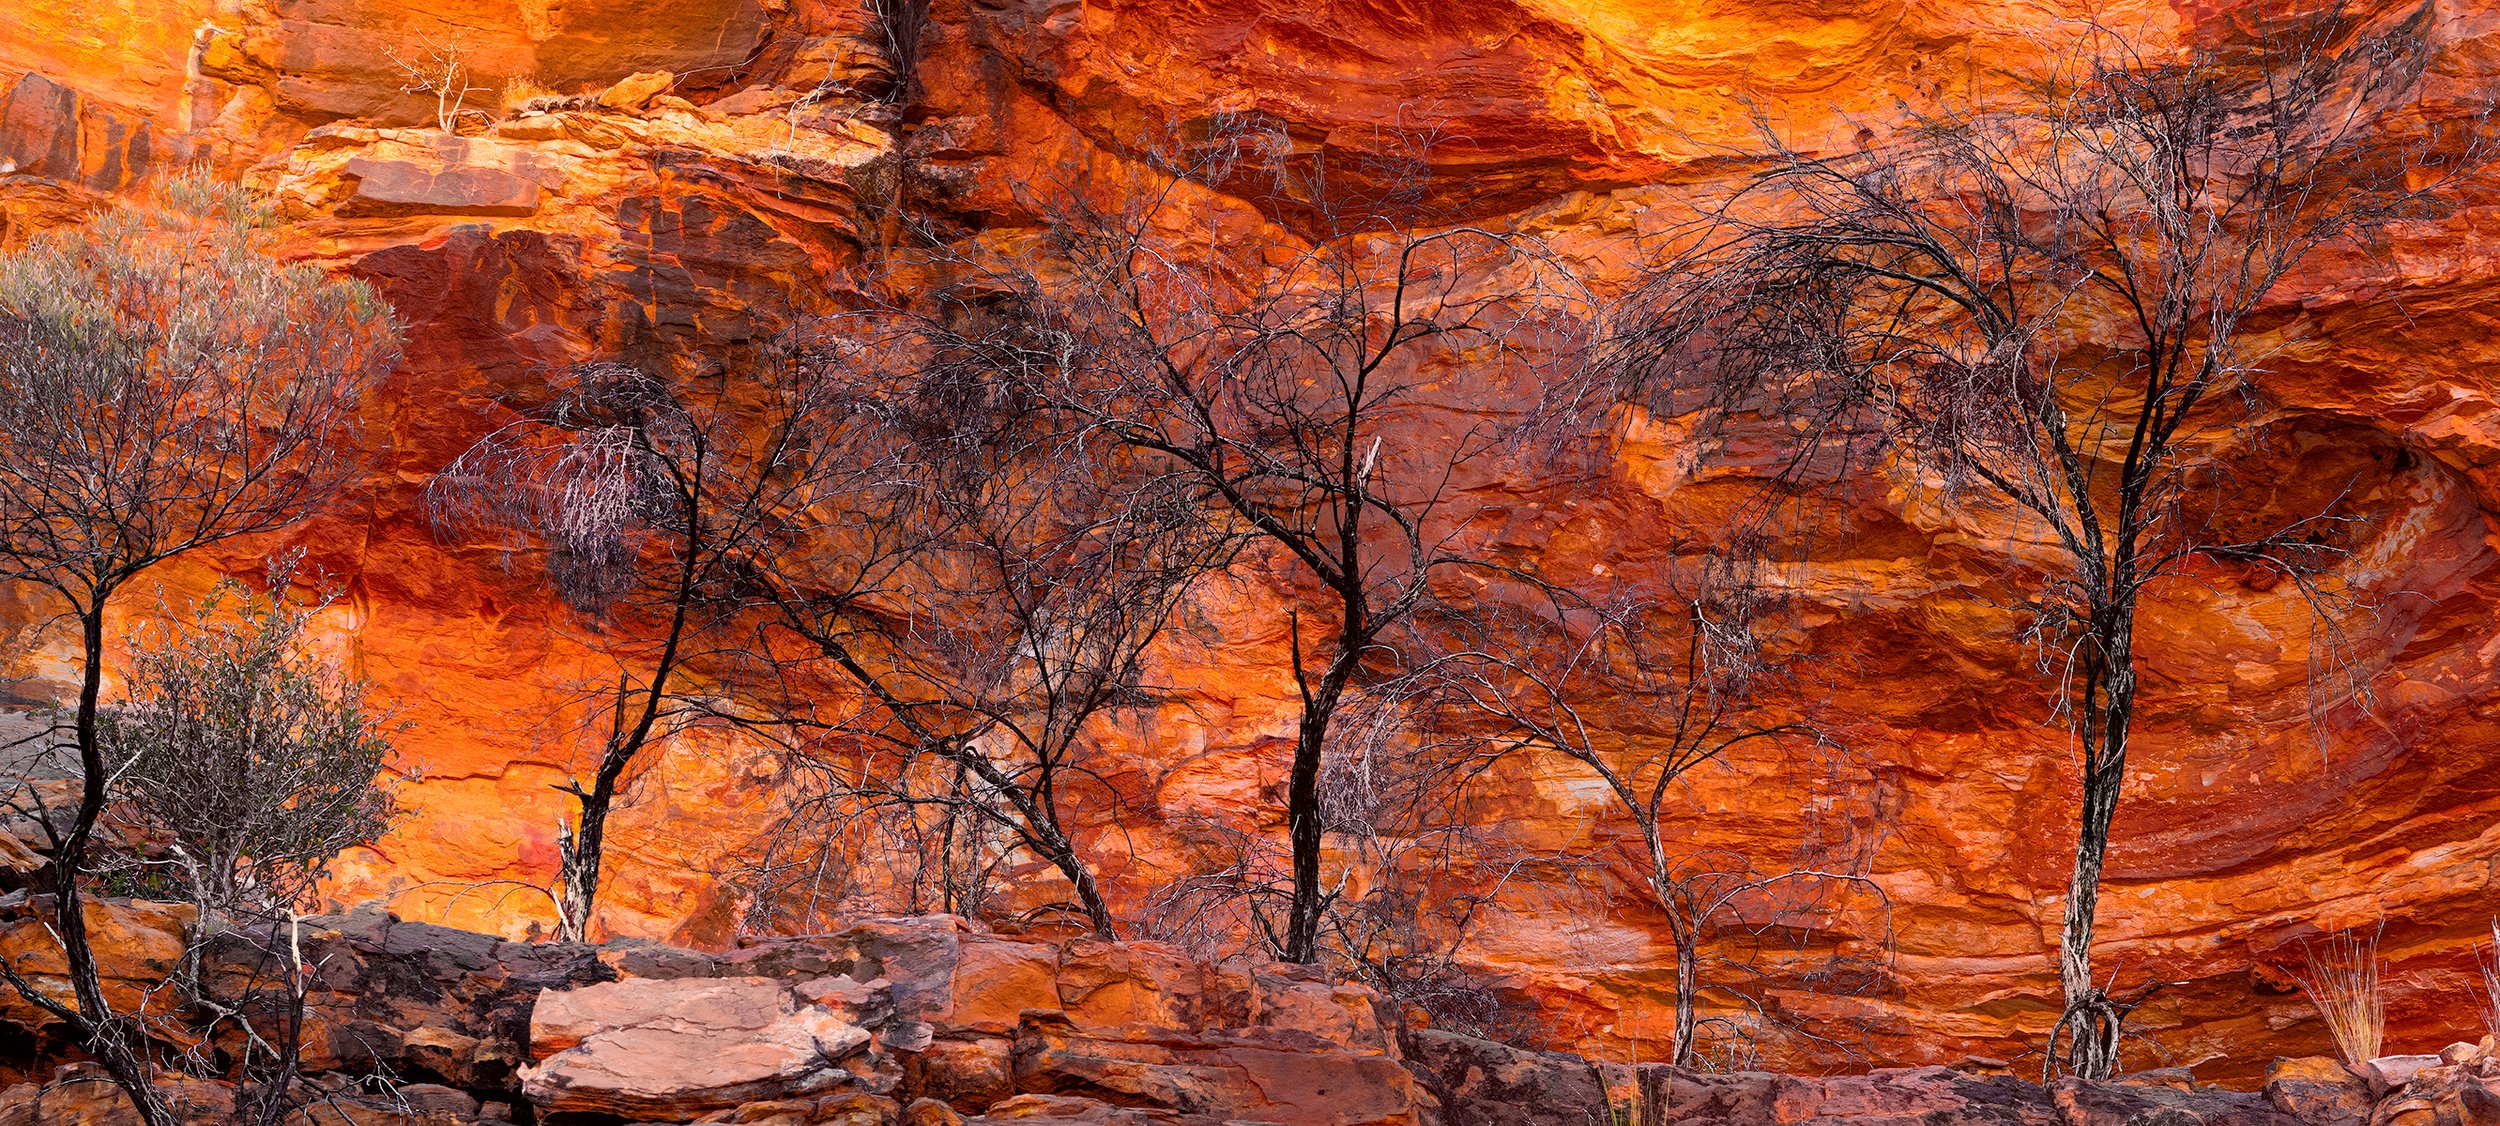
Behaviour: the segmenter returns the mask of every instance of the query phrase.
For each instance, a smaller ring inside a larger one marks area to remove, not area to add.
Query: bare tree
[[[2341,6],[2266,17],[2254,37],[2157,57],[2097,28],[2058,72],[1994,103],[1914,118],[1894,139],[1854,154],[1814,155],[1775,144],[1766,166],[1716,214],[1700,249],[1668,266],[1646,293],[1627,357],[1658,410],[1737,420],[1766,447],[1786,450],[1767,471],[1775,498],[1828,498],[1857,469],[1887,465],[1927,500],[2009,539],[2045,538],[2056,556],[2017,568],[2035,641],[2080,755],[2083,799],[2058,961],[2067,1006],[2050,1039],[2068,1032],[2066,1065],[2089,1078],[2111,1074],[2126,1006],[2093,980],[2089,955],[2102,868],[2123,783],[2138,692],[2134,633],[2143,592],[2195,565],[2239,566],[2285,578],[2320,607],[2340,596],[2331,574],[2347,513],[2335,506],[2273,518],[2235,496],[2232,454],[2252,440],[2264,413],[2248,325],[2295,266],[2319,246],[2368,236],[2410,214],[2487,150],[2479,118],[2450,131],[2411,114],[2432,50],[2432,9],[2370,19]]]
[[[1466,614],[1437,618],[1415,647],[1431,655],[1414,673],[1412,691],[1432,714],[1421,726],[1483,758],[1525,754],[1544,772],[1556,756],[1595,776],[1637,833],[1647,898],[1663,917],[1677,957],[1669,1064],[1698,1066],[1706,1027],[1731,1021],[1702,1013],[1703,990],[1740,984],[1705,973],[1713,931],[1740,928],[1747,915],[1778,915],[1789,926],[1835,910],[1838,898],[1851,890],[1881,901],[1881,892],[1867,876],[1868,852],[1858,847],[1780,869],[1729,849],[1681,847],[1673,837],[1678,823],[1708,816],[1692,804],[1691,778],[1702,767],[1745,755],[1793,764],[1815,758],[1798,748],[1825,748],[1829,738],[1795,705],[1784,659],[1768,649],[1761,633],[1773,599],[1744,572],[1756,563],[1706,556],[1696,563],[1673,559],[1663,582],[1596,597],[1527,580],[1488,586]]]
[[[619,667],[614,689],[593,692],[590,713],[598,750],[590,774],[559,787],[576,799],[576,817],[561,830],[556,899],[560,939],[585,942],[590,937],[609,818],[631,768],[681,726],[715,713],[698,671],[732,637],[744,568],[767,526],[806,485],[784,469],[831,419],[830,405],[803,376],[793,348],[779,344],[700,364],[695,374],[675,379],[611,360],[575,365],[551,381],[552,398],[489,434],[435,476],[426,495],[438,533],[450,539],[481,531],[503,537],[506,551],[534,550],[555,593],[600,634],[598,642]]]
[[[1395,656],[1383,639],[1467,568],[1487,563],[1477,522],[1488,508],[1464,493],[1464,481],[1491,468],[1523,421],[1558,403],[1577,405],[1570,349],[1557,344],[1574,303],[1548,262],[1515,234],[1460,224],[1433,225],[1423,141],[1384,134],[1375,153],[1299,153],[1279,129],[1219,115],[1199,135],[1154,146],[1122,173],[1080,179],[1033,205],[1042,227],[1017,255],[958,254],[944,264],[960,283],[939,298],[944,360],[1020,401],[1142,455],[1154,472],[1179,476],[1210,515],[1265,545],[1317,606],[1291,612],[1289,673],[1299,707],[1283,801],[1290,856],[1285,888],[1250,878],[1239,890],[1272,952],[1294,962],[1316,961],[1328,899],[1320,777],[1340,708]]]
[[[59,724],[78,760],[79,802],[63,828],[44,818],[55,871],[54,937],[64,956],[70,997],[57,997],[6,965],[0,969],[22,996],[62,1021],[126,1091],[147,1126],[170,1126],[170,1114],[149,1084],[152,1057],[142,1032],[103,995],[82,905],[113,777],[100,729],[108,609],[125,586],[160,562],[241,536],[283,529],[343,493],[353,474],[358,406],[367,387],[395,358],[397,341],[385,304],[362,283],[335,279],[313,265],[276,265],[256,249],[254,233],[267,216],[259,201],[203,172],[162,182],[152,206],[106,212],[84,227],[40,234],[22,251],[0,260],[0,579],[50,595],[77,629],[78,696]]]
[[[429,95],[435,100],[434,117],[438,130],[447,134],[457,134],[467,99],[472,95],[490,93],[488,89],[469,85],[470,72],[459,47],[439,46],[421,34],[418,39],[424,51],[413,59],[403,58],[394,53],[387,56],[407,81],[401,88],[402,93]]]
[[[759,555],[755,570],[775,614],[763,651],[783,655],[776,675],[815,683],[819,710],[783,710],[808,773],[822,788],[800,817],[824,827],[866,805],[906,811],[898,824],[918,830],[918,811],[936,810],[945,907],[965,911],[979,898],[975,873],[987,869],[985,833],[1056,868],[1094,932],[1117,936],[1116,914],[1065,804],[1073,787],[1106,810],[1121,800],[1099,777],[1105,724],[1151,701],[1144,673],[1149,651],[1193,580],[1229,559],[1238,538],[1206,522],[1183,482],[1142,464],[1135,452],[1024,404],[928,354],[925,337],[891,350],[875,326],[899,323],[880,314],[842,326],[816,358],[817,379],[847,388],[849,437],[831,440],[792,469],[825,490],[789,508],[774,550]],[[818,464],[890,467],[867,494],[856,476]],[[818,832],[802,868],[820,868],[835,837]]]

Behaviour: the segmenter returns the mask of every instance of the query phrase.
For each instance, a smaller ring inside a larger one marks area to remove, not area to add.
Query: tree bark
[[[622,773],[633,755],[623,747],[612,746],[603,754],[601,765],[590,791],[578,794],[580,815],[563,861],[557,940],[567,942],[588,942],[591,914],[594,908],[604,845],[604,828]]]
[[[1054,821],[1039,825],[1043,848],[1049,859],[1071,883],[1080,905],[1086,913],[1091,927],[1098,937],[1117,942],[1120,937],[1115,921],[1095,875],[1077,854],[1074,844]]]
[[[1283,960],[1304,965],[1315,961],[1321,909],[1319,861],[1323,827],[1317,800],[1317,784],[1327,717],[1307,714],[1301,724],[1289,777],[1287,811],[1293,888]]]
[[[2131,613],[2123,609],[2106,612],[2107,627],[2096,630],[2094,667],[2086,670],[2077,703],[2085,723],[2086,754],[2078,837],[2064,914],[2059,953],[2060,976],[2065,1005],[2060,1024],[2069,1035],[2068,1064],[2081,1079],[2105,1080],[2115,1072],[2122,1015],[2093,980],[2091,954],[2101,879],[2123,783],[2135,682],[2131,645]]]
[[[1676,950],[1675,1013],[1668,1064],[1678,1067],[1692,1067],[1697,1053],[1699,966],[1698,936],[1699,924],[1680,903],[1655,815],[1643,816],[1636,806],[1633,811],[1642,834],[1652,872],[1651,883],[1653,898],[1667,919]]]
[[[56,860],[55,927],[76,1004],[83,1046],[102,1064],[132,1102],[144,1126],[174,1126],[170,1112],[154,1091],[144,1034],[107,1004],[84,915],[83,882],[92,838],[106,803],[109,771],[102,757],[98,734],[98,714],[104,655],[104,593],[97,593],[81,609],[83,675],[73,729],[82,775],[80,803],[69,833],[63,838]]]
[[[1293,891],[1283,961],[1306,965],[1317,961],[1319,933],[1325,898],[1321,890],[1321,851],[1324,825],[1317,791],[1327,735],[1335,708],[1353,674],[1354,658],[1360,647],[1341,632],[1338,647],[1316,691],[1306,698],[1289,779],[1287,812],[1291,852]]]
[[[641,713],[632,728],[612,731],[590,793],[572,790],[580,800],[580,814],[571,849],[563,858],[563,893],[559,908],[559,940],[587,943],[604,848],[604,825],[626,768],[648,743],[660,715],[687,630],[690,610],[698,592],[697,582],[704,543],[701,518],[703,458],[699,453],[689,476],[694,483],[676,499],[686,530],[680,546],[682,555],[672,596],[670,623],[647,690],[641,694]],[[621,713],[633,695],[626,680],[620,679],[616,705]]]

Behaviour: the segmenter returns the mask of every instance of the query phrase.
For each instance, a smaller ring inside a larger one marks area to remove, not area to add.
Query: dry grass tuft
[[[500,91],[499,102],[500,108],[507,117],[532,107],[532,103],[561,98],[556,91],[537,83],[529,75],[509,79]]]
[[[2306,971],[2295,973],[2301,987],[2320,1012],[2346,1064],[2356,1068],[2381,1054],[2384,1025],[2377,932],[2348,931],[2315,943],[2304,943]]]

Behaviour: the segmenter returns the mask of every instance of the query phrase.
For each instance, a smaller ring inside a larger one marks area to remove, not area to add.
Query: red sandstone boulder
[[[2403,1085],[2380,1100],[2370,1114],[2370,1126],[2500,1126],[2500,1079],[2481,1075],[2484,1056],[2477,1045],[2459,1045],[2467,1050],[2426,1057],[2435,1061],[2453,1058],[2457,1061],[2415,1069]]]
[[[530,1048],[534,1057],[542,1059],[567,1051],[600,1032],[629,1027],[687,1031],[716,1028],[762,1028],[793,1011],[789,989],[769,978],[671,980],[633,979],[541,993],[530,1017]]]
[[[2051,1087],[2053,1098],[2067,1126],[2301,1126],[2301,1121],[2284,1113],[2258,1094],[2207,1088],[2183,1091],[2169,1086],[2084,1082],[2065,1078]]]
[[[1743,1123],[1890,1126],[1907,1123],[1947,1126],[2061,1126],[2057,1110],[2042,1087],[2015,1079],[1977,1078],[1943,1068],[1884,1070],[1857,1076],[1813,1077],[1757,1073],[1704,1073],[1646,1064],[1639,1068],[1631,1112],[1658,1123],[1695,1124]],[[1544,1113],[1558,1117],[1561,1108],[1548,1108]]]
[[[305,1056],[306,1070],[356,1074],[384,1072],[406,1078],[433,1078],[455,1087],[483,1091],[511,1089],[516,1069],[531,1059],[528,1047],[533,1004],[542,991],[598,982],[613,976],[594,947],[555,943],[521,943],[429,924],[403,922],[380,910],[361,910],[348,915],[305,919],[302,939],[305,959],[316,975],[308,1005]],[[231,975],[255,972],[258,945],[247,941],[211,951]]]
[[[139,1126],[139,1117],[120,1088],[113,1084],[99,1065],[81,1062],[56,1068],[48,1082],[21,1083],[0,1091],[0,1126]],[[223,1122],[234,1112],[233,1090],[223,1084],[169,1075],[156,1083],[158,1094],[181,1122]]]
[[[1227,1120],[1209,1116],[1119,1106],[1090,1098],[1051,1095],[1027,1094],[1007,1099],[989,1108],[984,1115],[966,1120],[966,1126],[995,1126],[1006,1123],[1048,1124],[1052,1126],[1217,1126]]]
[[[1013,1081],[1023,1092],[1080,1095],[1123,1106],[1301,1126],[1408,1126],[1417,1122],[1414,1078],[1399,1061],[1387,1055],[1361,1053],[1297,1029],[1260,1027],[1228,1032],[1188,1032],[1131,1025],[1111,1028],[1079,1027],[1064,1012],[1028,1012],[1017,1033],[1013,1054]]]
[[[2434,1054],[2412,1054],[2376,1057],[2361,1065],[2359,1071],[2372,1087],[2374,1093],[2382,1097],[2405,1086],[2424,1071],[2440,1067],[2446,1063],[2441,1056]]]
[[[86,924],[107,999],[116,1006],[134,1006],[175,971],[182,957],[183,938],[193,913],[186,905],[130,900],[89,900],[83,901]],[[45,994],[65,1001],[71,996],[60,946],[53,937],[48,917],[55,908],[49,895],[15,898],[14,909],[0,916],[0,956]],[[0,987],[0,1021],[37,1030],[54,1024],[54,1017],[26,1003],[12,988]]]
[[[893,1082],[870,1066],[846,1066],[870,1044],[870,1033],[818,1006],[796,1007],[788,988],[767,978],[630,980],[541,995],[533,1025],[532,1044],[556,1050],[520,1073],[521,1090],[543,1113],[612,1115],[648,1121],[685,1122],[743,1106],[816,1096],[847,1087],[870,1093]]]
[[[2367,1082],[2351,1072],[2339,1061],[2326,1056],[2276,1060],[2268,1069],[2263,1096],[2279,1110],[2314,1126],[2356,1126],[2367,1121],[2374,1103]]]
[[[1584,1058],[1557,1053],[1538,1053],[1447,1032],[1426,1029],[1412,1033],[1407,1042],[1407,1063],[1437,1098],[1445,1126],[1586,1126],[1591,1112],[1605,1106],[1605,1093],[1595,1068]]]
[[[705,1116],[698,1122],[734,1126],[890,1126],[897,1119],[898,1109],[893,1100],[860,1091],[849,1091],[814,1099],[788,1099],[753,1102]]]

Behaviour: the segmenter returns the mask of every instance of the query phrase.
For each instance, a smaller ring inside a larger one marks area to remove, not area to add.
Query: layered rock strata
[[[443,544],[418,512],[416,489],[555,365],[585,357],[753,340],[827,307],[843,273],[893,245],[903,210],[956,234],[1013,234],[1036,193],[1071,168],[1121,165],[1137,140],[1216,111],[1266,114],[1307,145],[1358,148],[1385,125],[1437,128],[1431,193],[1456,214],[1544,233],[1606,285],[1635,266],[1625,238],[1679,220],[1753,142],[1753,105],[1800,145],[1843,150],[1958,74],[2039,70],[2085,14],[2156,46],[2247,39],[2267,5],[1731,4],[1516,0],[1464,4],[941,1],[906,77],[863,6],[834,0],[312,2],[308,0],[17,0],[0,20],[0,245],[81,216],[173,160],[203,159],[272,190],[286,210],[282,250],[372,280],[396,306],[413,346],[368,420],[371,472],[340,513],[292,537],[347,590],[326,621],[410,720],[411,821],[340,867],[340,902],[387,894],[398,911],[520,935],[547,921],[542,899],[505,891],[553,870],[564,781],[585,752],[560,703],[611,674],[575,623],[487,544]],[[2292,592],[2224,568],[2159,596],[2138,639],[2150,691],[2104,900],[2103,961],[2129,990],[2161,983],[2136,1015],[2144,1058],[2256,1083],[2250,1060],[2324,1050],[2325,1036],[2281,971],[2308,932],[2384,922],[2394,1045],[2428,1051],[2475,1030],[2460,991],[2500,882],[2500,649],[2492,645],[2500,452],[2487,200],[2395,228],[2369,253],[2322,255],[2263,318],[2276,439],[2248,468],[2292,506],[2348,489],[2369,528],[2345,577],[2379,609],[2347,623],[2376,705],[2308,722],[2311,622]],[[2003,557],[2026,550],[1936,522],[1908,496],[1870,496],[1866,533],[1825,545],[1797,579],[1818,609],[1806,646],[1847,671],[1822,690],[1858,757],[1846,782],[1882,830],[1873,872],[1890,905],[1888,976],[1865,996],[1829,998],[1804,974],[1774,974],[1773,1009],[1847,1036],[1850,1052],[1790,1049],[1818,1067],[2010,1057],[2034,1047],[2055,1011],[2050,948],[2071,841],[2072,771],[2004,596]],[[1535,998],[1563,1039],[1631,1058],[1663,1039],[1671,952],[1604,805],[1558,772],[1504,794],[1503,824],[1539,854],[1596,860],[1601,880],[1496,905],[1468,949],[1506,989]],[[1137,823],[1091,828],[1139,854],[1108,881],[1141,896],[1180,863],[1177,827],[1207,818],[1273,834],[1279,738],[1290,726],[1281,590],[1253,567],[1186,623],[1161,679],[1187,687],[1133,751]],[[698,737],[649,768],[614,832],[607,930],[721,947],[738,933],[737,866],[766,767]],[[1639,574],[1712,517],[1686,499],[1674,426],[1635,418],[1615,437],[1603,472],[1560,492],[1494,482],[1551,562]],[[1778,857],[1805,834],[1805,781],[1757,763],[1699,776],[1680,843]],[[2435,104],[2490,88],[2500,16],[2468,3],[2436,9]],[[55,690],[64,640],[39,630],[49,607],[0,606],[27,644],[6,674],[28,700]],[[158,575],[177,599],[278,545],[256,543]],[[461,65],[454,98],[407,87],[445,60]],[[1040,873],[1017,907],[1058,897]]]

